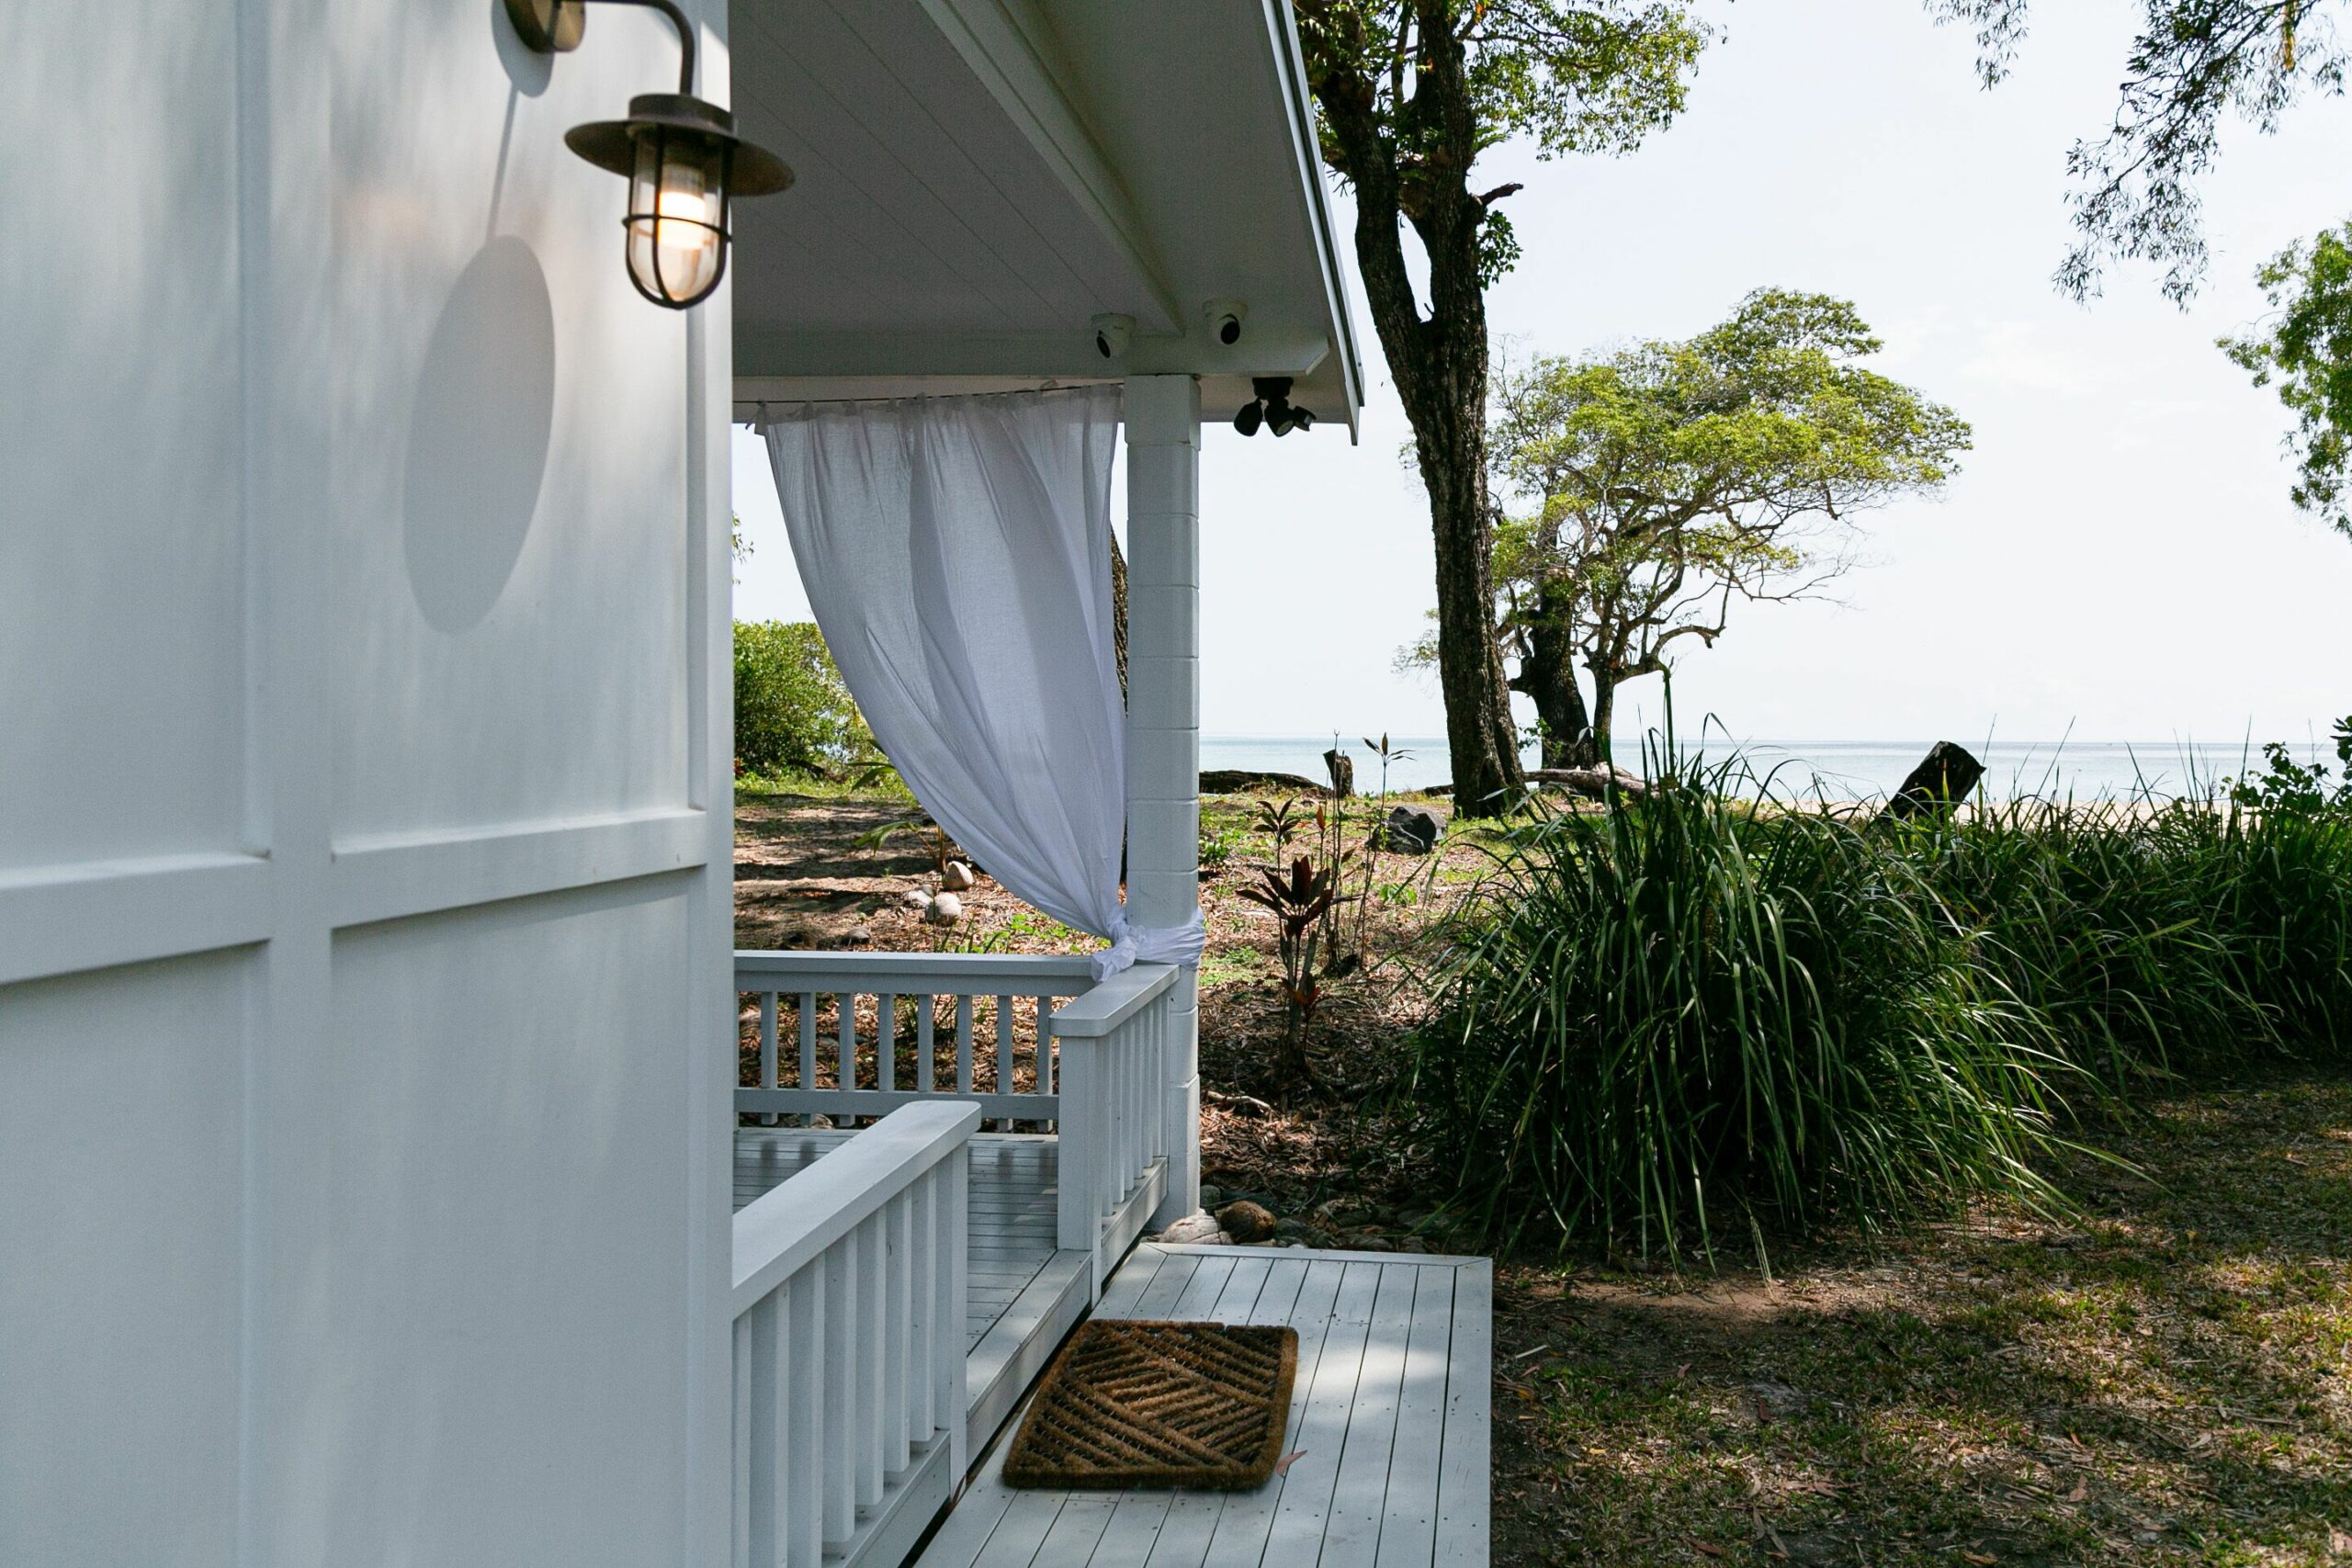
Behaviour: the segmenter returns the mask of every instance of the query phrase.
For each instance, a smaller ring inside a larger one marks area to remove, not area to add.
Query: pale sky
[[[2301,739],[2352,708],[2352,545],[2289,503],[2284,410],[2211,346],[2261,313],[2252,270],[2282,246],[2352,214],[2352,104],[2312,103],[2275,139],[2234,133],[2204,189],[2213,265],[2208,287],[2185,314],[2162,299],[2146,267],[2111,270],[2105,299],[2078,308],[2048,283],[2066,246],[2064,151],[2108,122],[2135,5],[2118,0],[2043,0],[2012,80],[1990,94],[1977,87],[1970,35],[1933,25],[1912,0],[1754,0],[1712,9],[1724,32],[1694,79],[1689,114],[1631,159],[1543,162],[1507,147],[1481,163],[1481,181],[1525,180],[1510,208],[1525,252],[1518,270],[1489,294],[1490,321],[1515,354],[1585,352],[1633,338],[1684,336],[1719,321],[1747,289],[1769,284],[1849,297],[1887,344],[1877,367],[1953,406],[1975,426],[1975,448],[1942,501],[1892,508],[1871,520],[1868,565],[1838,586],[1838,603],[1739,610],[1718,647],[1682,657],[1675,694],[1683,725],[1709,712],[1747,738],[2136,739]],[[1368,390],[1359,446],[1336,423],[1279,442],[1212,424],[1204,455],[1203,730],[1214,734],[1439,734],[1443,721],[1433,679],[1391,671],[1434,601],[1425,502],[1400,453],[1409,434],[1353,281]],[[756,553],[740,569],[739,617],[807,618],[761,444],[737,433],[736,501]],[[1657,682],[1628,686],[1620,736],[1657,716]]]

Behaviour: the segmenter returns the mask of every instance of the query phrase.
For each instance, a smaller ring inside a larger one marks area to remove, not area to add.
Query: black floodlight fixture
[[[1293,379],[1287,377],[1252,378],[1254,400],[1238,412],[1233,423],[1237,431],[1245,436],[1253,435],[1262,425],[1278,438],[1295,430],[1309,430],[1317,418],[1311,411],[1292,405],[1288,400]]]
[[[732,200],[784,191],[795,175],[777,156],[735,135],[729,113],[693,95],[696,51],[695,28],[673,0],[597,0],[601,3],[644,6],[662,12],[676,28],[682,47],[678,92],[634,96],[627,119],[584,123],[566,133],[566,143],[578,156],[630,181],[624,222],[628,275],[642,297],[666,308],[684,310],[710,296],[725,275]],[[569,52],[582,41],[587,0],[504,0],[510,19],[525,44],[545,52]]]

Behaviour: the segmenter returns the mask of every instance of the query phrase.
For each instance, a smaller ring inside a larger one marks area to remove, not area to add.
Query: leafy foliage
[[[830,655],[814,623],[737,623],[734,629],[735,754],[740,769],[761,774],[793,773],[830,778],[884,767],[876,744]]]
[[[1283,969],[1285,1000],[1284,1066],[1303,1082],[1311,1086],[1316,1080],[1305,1050],[1304,1035],[1322,996],[1317,962],[1324,918],[1333,906],[1336,894],[1334,867],[1317,865],[1310,856],[1295,856],[1286,873],[1278,867],[1260,868],[1258,884],[1241,886],[1239,897],[1270,911],[1276,919],[1278,953]]]
[[[1504,481],[1533,507],[1499,532],[1496,569],[1505,602],[1500,623],[1544,710],[1540,680],[1574,682],[1572,671],[1527,667],[1578,656],[1595,682],[1591,727],[1606,744],[1611,693],[1619,682],[1664,670],[1672,645],[1691,637],[1709,646],[1724,632],[1731,602],[1798,597],[1845,569],[1855,515],[1902,497],[1937,492],[1971,443],[1970,427],[1950,409],[1860,363],[1883,346],[1851,303],[1828,296],[1765,288],[1749,295],[1725,321],[1685,342],[1644,342],[1598,359],[1542,358],[1504,380],[1496,399],[1494,454]]]
[[[2129,51],[2113,120],[2103,139],[2076,142],[2066,163],[2079,187],[2070,199],[2080,240],[2057,270],[2059,286],[2077,299],[2097,293],[2103,266],[2110,258],[2141,258],[2163,266],[2165,292],[2183,300],[2199,285],[2208,262],[2198,183],[2216,158],[2223,124],[2233,117],[2269,133],[2302,93],[2342,94],[2348,57],[2334,23],[2345,9],[2341,0],[2141,0],[2143,16]],[[1977,28],[1981,73],[1989,86],[2005,76],[2025,30],[2030,0],[1928,0],[1931,13]]]
[[[2352,496],[2346,496],[2347,478],[2352,478],[2352,222],[2279,254],[2257,272],[2256,279],[2277,313],[2257,333],[2221,342],[2222,348],[2262,387],[2277,383],[2281,402],[2298,418],[2285,443],[2299,461],[2299,479],[2290,491],[2298,507],[2323,515],[2335,528],[2352,536]]]
[[[2324,763],[2302,764],[2294,760],[2286,746],[2272,741],[2263,748],[2267,766],[2262,773],[2233,781],[2230,794],[2233,804],[2254,812],[2314,817],[2331,813],[2352,814],[2352,716],[2336,721],[2331,738],[2342,778],[2331,779]]]

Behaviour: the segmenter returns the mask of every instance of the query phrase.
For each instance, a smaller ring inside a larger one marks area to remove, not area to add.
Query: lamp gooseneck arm
[[[679,92],[681,96],[693,96],[696,56],[695,29],[675,0],[600,0],[600,3],[636,5],[660,10],[669,17],[679,36],[682,54]]]

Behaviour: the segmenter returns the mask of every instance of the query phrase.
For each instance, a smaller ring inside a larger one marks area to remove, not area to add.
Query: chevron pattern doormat
[[[1093,1320],[1082,1325],[1048,1370],[1007,1455],[1003,1479],[1015,1487],[1093,1488],[1152,1487],[1243,1491],[1267,1482],[1282,1450],[1296,1364],[1297,1335],[1288,1326],[1228,1326],[1215,1323]]]

